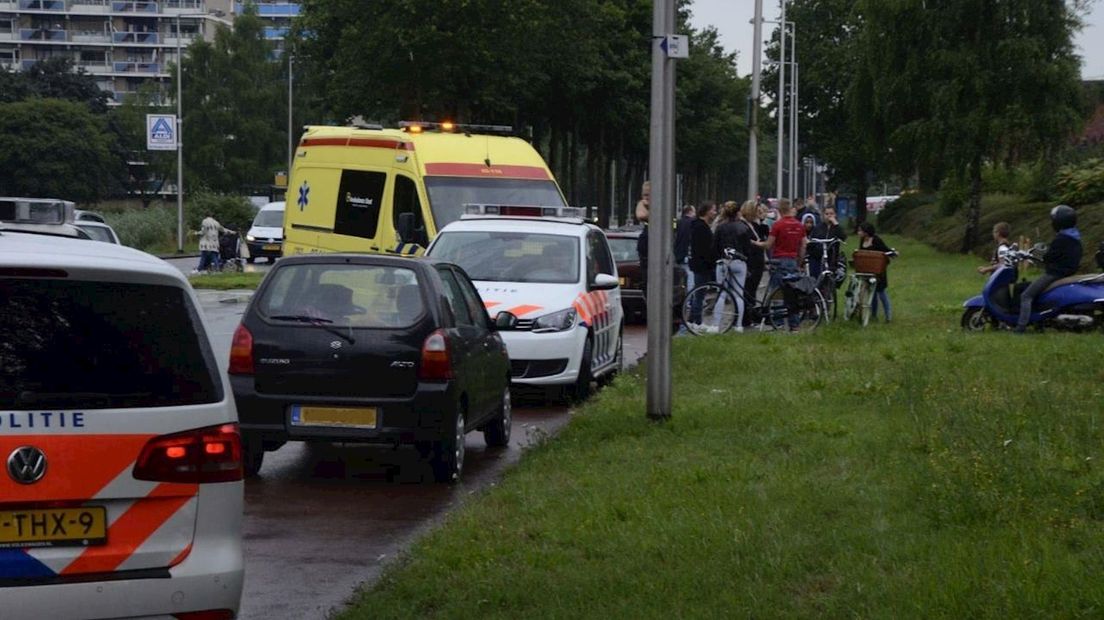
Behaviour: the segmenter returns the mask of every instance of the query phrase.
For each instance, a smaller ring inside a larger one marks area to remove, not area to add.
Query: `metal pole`
[[[287,161],[286,176],[287,188],[290,189],[290,176],[293,160],[293,59],[290,51],[285,41],[285,51],[288,55],[288,114],[287,121],[288,125],[287,134]]]
[[[673,110],[667,107],[673,102],[673,65],[659,45],[661,38],[674,29],[674,0],[653,0],[652,72],[650,124],[650,162],[651,194],[648,233],[647,315],[648,319],[648,376],[646,414],[652,420],[662,420],[671,417],[671,375],[670,371],[671,319],[671,289],[672,267],[671,263],[673,155]]]
[[[177,149],[177,236],[177,253],[182,255],[184,243],[183,177],[183,170],[182,107],[182,82],[183,74],[181,36],[181,21],[179,13],[176,17],[177,85],[177,121],[176,125]]]
[[[791,198],[795,199],[802,198],[797,193],[797,185],[799,161],[798,156],[798,137],[797,132],[798,126],[797,122],[798,110],[798,96],[797,83],[799,65],[796,61],[796,50],[793,44],[796,40],[796,25],[791,35],[791,60],[792,64],[791,79],[790,131],[790,176]]]
[[[778,66],[779,74],[779,81],[777,97],[777,124],[778,128],[776,166],[776,197],[780,199],[784,197],[785,193],[783,186],[783,162],[785,151],[784,143],[786,118],[785,113],[785,79],[786,51],[785,46],[786,32],[785,28],[786,8],[786,0],[781,0],[780,38],[779,51],[780,57]]]
[[[763,0],[755,0],[755,11],[753,33],[752,82],[752,89],[749,110],[749,160],[748,183],[748,200],[754,200],[758,194],[758,115],[760,104],[760,84],[762,44],[762,6]]]

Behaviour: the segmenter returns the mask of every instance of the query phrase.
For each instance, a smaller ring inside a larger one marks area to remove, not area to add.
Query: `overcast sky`
[[[722,41],[728,50],[738,52],[739,69],[741,74],[749,74],[751,70],[751,59],[753,31],[751,23],[754,13],[754,0],[693,0],[693,25],[698,29],[711,24],[718,29]],[[1076,39],[1082,59],[1082,76],[1091,79],[1104,79],[1104,3],[1097,3],[1087,19],[1085,28],[1078,34]],[[779,0],[764,0],[764,18],[777,20],[779,16]],[[764,39],[769,39],[769,33],[764,29]],[[772,28],[769,23],[764,28]]]

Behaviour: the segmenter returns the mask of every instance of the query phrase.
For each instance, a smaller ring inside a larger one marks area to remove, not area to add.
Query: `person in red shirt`
[[[807,240],[805,226],[795,218],[795,210],[789,200],[779,200],[779,209],[781,218],[772,225],[767,241],[755,243],[768,252],[771,258],[770,285],[772,290],[781,286],[785,275],[798,273],[800,265],[798,261],[805,257]],[[796,329],[798,317],[792,306],[791,300],[787,299],[790,329]]]

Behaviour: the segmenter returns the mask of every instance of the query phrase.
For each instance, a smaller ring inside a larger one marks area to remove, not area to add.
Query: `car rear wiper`
[[[332,326],[333,320],[327,318],[307,315],[277,315],[266,317],[272,320],[285,321],[291,321],[305,323],[322,328],[328,332],[344,339],[351,345],[355,345],[356,342],[352,334],[352,327],[348,325],[348,334],[344,333]]]

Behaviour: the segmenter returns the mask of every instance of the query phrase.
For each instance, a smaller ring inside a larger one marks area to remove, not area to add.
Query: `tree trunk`
[[[866,205],[868,188],[865,174],[863,174],[861,180],[859,180],[856,186],[855,222],[856,226],[866,221],[867,217],[867,210]]]
[[[550,131],[548,164],[553,174],[558,180],[562,178],[560,167],[561,156],[560,149],[560,132],[556,124],[552,124]]]
[[[577,178],[577,132],[574,126],[568,136],[568,155],[567,159],[568,165],[568,170],[566,176],[569,187],[569,201],[571,205],[577,206],[579,202],[579,196]]]
[[[961,253],[966,254],[970,252],[977,241],[981,206],[982,180],[982,164],[981,155],[977,154],[970,165],[970,192],[966,226],[961,249]]]

